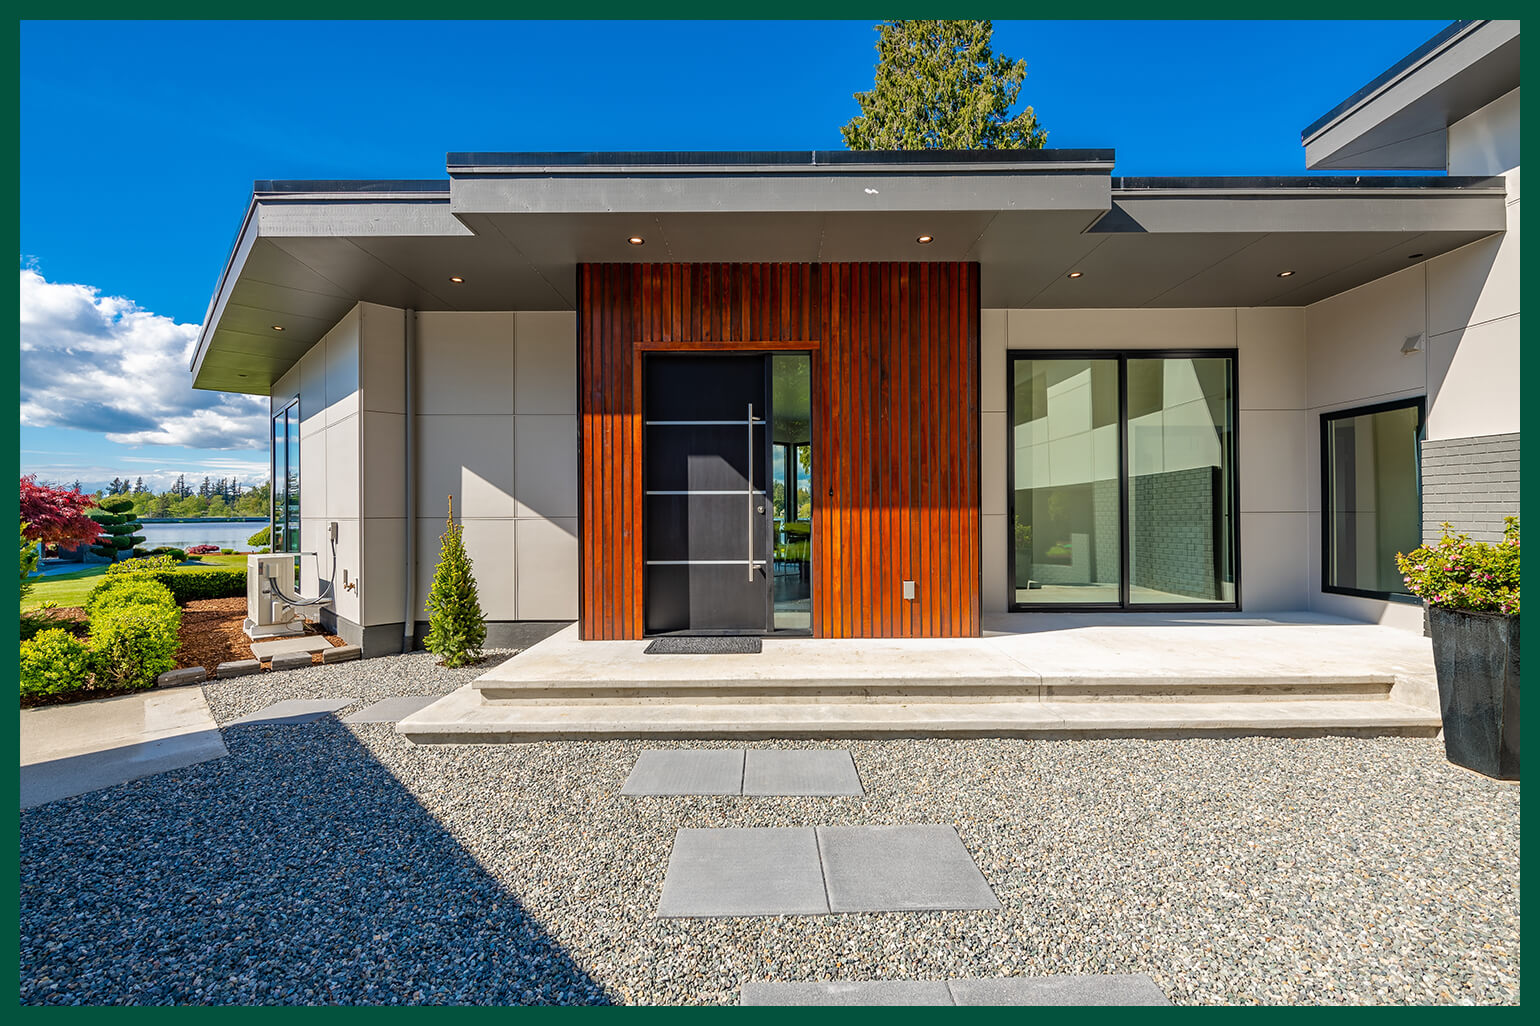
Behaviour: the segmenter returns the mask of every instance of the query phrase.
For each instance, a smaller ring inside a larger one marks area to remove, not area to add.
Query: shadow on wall
[[[21,1004],[196,1003],[274,1004],[609,1004],[604,991],[427,809],[340,724],[329,720],[298,727],[256,726],[227,729],[228,758],[20,813]]]

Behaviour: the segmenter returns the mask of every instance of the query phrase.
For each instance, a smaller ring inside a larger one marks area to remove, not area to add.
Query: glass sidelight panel
[[[1015,603],[1026,605],[1118,604],[1121,598],[1118,380],[1119,362],[1116,358],[1019,358],[1012,361],[1013,395],[1011,424],[1013,589]]]
[[[811,540],[813,496],[811,486],[811,398],[810,357],[805,354],[777,354],[770,357],[772,389],[771,416],[772,468],[771,492],[774,515],[774,628],[778,630],[811,630]]]
[[[1228,357],[1190,357],[1128,358],[1127,363],[1127,403],[1129,598],[1131,604],[1235,603],[1233,478],[1234,466],[1233,361]]]
[[[1324,501],[1323,590],[1375,597],[1409,596],[1394,557],[1422,544],[1418,448],[1422,424],[1422,399],[1385,404],[1377,408],[1330,414],[1322,416]]]

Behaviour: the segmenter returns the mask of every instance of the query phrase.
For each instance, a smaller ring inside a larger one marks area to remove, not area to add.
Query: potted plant
[[[1520,542],[1518,517],[1507,517],[1504,540],[1496,544],[1472,543],[1466,534],[1452,535],[1446,522],[1441,541],[1396,558],[1410,592],[1426,601],[1448,760],[1495,778],[1517,780],[1520,774],[1519,682]]]

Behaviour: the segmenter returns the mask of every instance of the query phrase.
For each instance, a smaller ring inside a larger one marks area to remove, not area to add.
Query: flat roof
[[[1447,166],[1447,127],[1511,91],[1520,85],[1520,23],[1516,20],[1467,20],[1455,21],[1305,128],[1301,134],[1308,168],[1326,170],[1444,170]]]
[[[1113,177],[1111,150],[884,153],[453,154],[445,180],[258,180],[201,330],[191,365],[195,387],[262,394],[358,301],[419,310],[571,310],[576,304],[576,267],[583,262],[700,262],[972,261],[981,264],[981,301],[986,308],[1303,306],[1504,229],[1506,188],[1502,178],[1334,175],[1275,177]]]

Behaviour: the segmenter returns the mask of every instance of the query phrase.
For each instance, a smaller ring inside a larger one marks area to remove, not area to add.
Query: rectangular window
[[[1015,609],[1072,608],[1234,608],[1237,604],[1235,433],[1235,353],[1229,350],[1169,352],[1014,353],[1011,358],[1010,504],[1012,603]]]
[[[271,547],[273,552],[296,552],[300,551],[299,482],[299,440],[300,430],[298,404],[297,398],[272,416],[272,477]]]
[[[1386,599],[1410,599],[1394,558],[1421,545],[1419,442],[1423,427],[1424,400],[1418,398],[1322,415],[1323,591]]]

